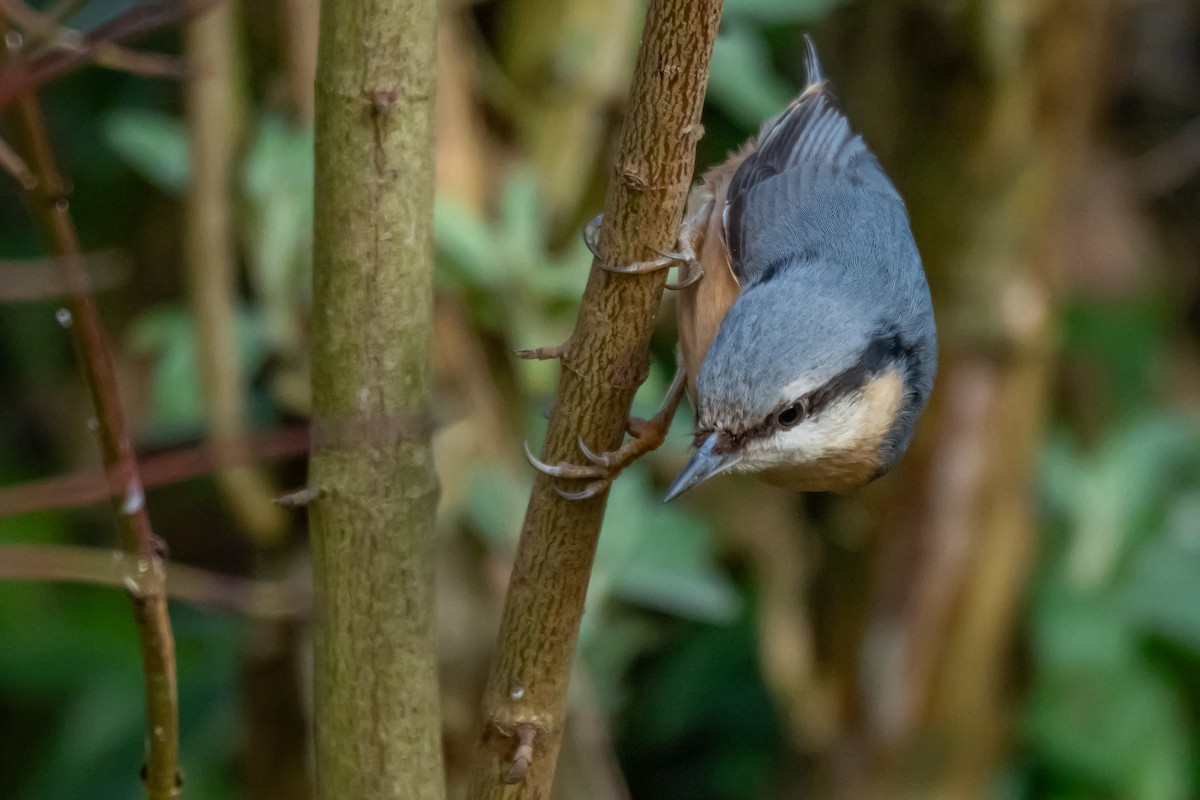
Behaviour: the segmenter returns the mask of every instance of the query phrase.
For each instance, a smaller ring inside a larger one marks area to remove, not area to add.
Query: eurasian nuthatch
[[[660,417],[630,429],[636,438],[614,453],[597,455],[579,443],[592,466],[533,463],[553,476],[594,481],[580,492],[559,492],[569,498],[595,495],[630,460],[660,442],[684,384],[696,405],[695,452],[667,491],[666,500],[724,471],[752,472],[775,484],[806,491],[839,491],[861,486],[888,470],[906,450],[931,391],[936,369],[936,331],[928,287],[903,201],[877,161],[834,102],[811,40],[806,38],[808,83],[802,94],[727,161],[708,170],[691,194],[678,252],[652,262],[622,266],[599,264],[610,271],[632,273],[681,265],[678,317],[681,369]]]
[[[929,291],[903,201],[869,149],[835,105],[811,40],[806,37],[808,85],[800,96],[733,157],[708,171],[692,202],[709,211],[698,256],[704,277],[681,291],[678,308],[680,347],[696,412],[695,453],[668,490],[667,500],[725,470],[756,472],[770,482],[805,491],[839,491],[863,485],[888,470],[906,450],[931,391],[936,369],[936,332]]]

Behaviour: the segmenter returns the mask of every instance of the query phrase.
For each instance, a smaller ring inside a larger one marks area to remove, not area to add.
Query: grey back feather
[[[753,282],[772,259],[755,258],[750,250],[764,235],[763,224],[779,206],[811,192],[814,187],[824,182],[844,183],[846,187],[865,188],[888,195],[901,202],[899,196],[860,136],[853,133],[845,116],[836,106],[811,39],[806,35],[808,83],[802,94],[781,113],[765,124],[759,132],[757,149],[746,159],[732,178],[724,212],[726,235],[733,270],[742,285]],[[788,221],[776,218],[781,226]]]

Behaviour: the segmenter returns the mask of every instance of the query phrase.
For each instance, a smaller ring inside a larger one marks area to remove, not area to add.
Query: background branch
[[[497,651],[484,696],[484,731],[472,778],[471,798],[549,798],[562,733],[568,679],[607,493],[582,501],[567,501],[554,492],[555,480],[538,473],[527,511],[506,600]],[[670,249],[675,243],[693,168],[709,65],[721,9],[721,0],[652,0],[648,11],[616,162],[611,175],[598,248],[614,264],[645,260],[653,248]],[[593,266],[575,326],[561,361],[564,365],[542,455],[546,462],[579,461],[579,437],[595,449],[615,449],[622,441],[633,398],[646,373],[649,343],[667,274],[632,277],[608,273]],[[516,791],[506,783],[522,725],[536,729],[532,762]]]
[[[178,795],[178,715],[174,644],[168,616],[160,544],[152,531],[132,441],[120,407],[112,356],[85,270],[82,253],[70,211],[66,184],[59,173],[39,102],[33,94],[19,96],[5,112],[16,145],[37,180],[36,188],[26,193],[27,204],[51,250],[56,254],[68,292],[64,304],[69,314],[59,318],[70,330],[80,368],[92,399],[122,550],[134,555],[124,581],[131,595],[142,654],[148,751],[144,783],[150,800],[164,800]],[[6,50],[0,58],[6,69],[16,59]]]
[[[310,614],[311,592],[308,586],[292,580],[273,581],[246,579],[173,563],[168,593],[171,598],[215,609],[243,614],[263,619],[305,619]],[[0,580],[57,581],[126,588],[129,573],[135,569],[126,553],[96,548],[60,545],[0,545]]]
[[[234,199],[235,154],[242,125],[243,111],[238,89],[236,49],[239,37],[235,22],[235,4],[226,1],[191,20],[185,28],[185,44],[190,71],[186,86],[191,181],[186,203],[185,240],[189,298],[196,324],[197,370],[206,406],[206,438],[215,449],[230,452],[246,445],[245,381],[239,359],[236,257],[231,211]],[[288,524],[286,513],[270,501],[280,493],[261,468],[248,463],[221,468],[215,476],[223,498],[249,538],[260,548],[280,544]]]
[[[158,2],[139,3],[100,26],[81,35],[73,47],[66,49],[56,49],[32,59],[8,59],[0,70],[0,107],[5,107],[19,97],[82,65],[98,61],[107,61],[107,66],[113,66],[114,53],[113,46],[138,38],[156,30],[177,24],[215,4],[216,0],[162,0]],[[136,71],[146,67],[145,55],[132,64]],[[155,74],[160,74],[164,61],[157,60]],[[130,66],[130,59],[126,56],[125,64]],[[119,51],[115,58],[120,62],[121,58]]]

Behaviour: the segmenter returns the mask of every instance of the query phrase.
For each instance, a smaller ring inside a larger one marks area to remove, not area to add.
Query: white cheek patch
[[[777,431],[774,435],[749,444],[743,464],[745,468],[759,470],[841,458],[869,461],[877,460],[879,447],[894,423],[902,402],[904,390],[903,381],[897,369],[891,369],[869,381],[863,389],[840,398],[814,416],[789,429]]]

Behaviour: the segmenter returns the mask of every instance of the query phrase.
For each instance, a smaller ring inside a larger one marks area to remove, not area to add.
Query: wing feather
[[[877,189],[894,195],[895,191],[861,138],[852,131],[846,118],[835,103],[811,39],[806,36],[808,83],[803,93],[782,112],[763,126],[750,152],[731,179],[724,211],[725,231],[733,272],[743,286],[753,281],[766,265],[747,262],[747,234],[751,229],[761,235],[763,224],[761,218],[753,225],[747,224],[754,213],[775,216],[790,193],[804,193],[807,184],[826,177]],[[785,181],[771,181],[781,175],[789,176]],[[769,191],[755,191],[770,183]]]

